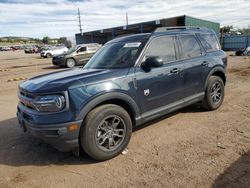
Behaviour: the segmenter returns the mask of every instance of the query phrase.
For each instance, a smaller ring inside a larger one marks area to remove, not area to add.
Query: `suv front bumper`
[[[53,65],[60,66],[65,66],[65,62],[64,58],[53,58],[52,61]]]
[[[82,120],[78,121],[64,123],[56,124],[45,124],[47,125],[41,124],[42,125],[32,123],[26,118],[26,114],[18,108],[17,115],[18,120],[20,125],[24,131],[24,132],[29,131],[32,135],[41,139],[45,142],[50,144],[58,150],[62,152],[67,152],[72,151],[79,148],[79,141],[78,139],[79,135],[80,127],[82,123]],[[71,130],[68,128],[72,125],[76,125],[77,129]]]

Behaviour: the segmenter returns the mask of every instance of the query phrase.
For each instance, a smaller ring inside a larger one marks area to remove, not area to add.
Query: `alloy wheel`
[[[124,121],[118,116],[116,115],[112,115],[107,117],[99,124],[99,125],[96,132],[96,140],[97,146],[101,149],[105,151],[112,151],[118,148],[122,143],[125,137],[126,133],[125,125]]]
[[[219,82],[215,82],[211,88],[211,92],[210,95],[212,100],[214,104],[218,104],[220,102],[222,94],[222,90],[221,85]]]

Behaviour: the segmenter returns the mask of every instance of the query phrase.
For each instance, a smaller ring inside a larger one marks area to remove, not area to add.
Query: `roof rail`
[[[159,32],[163,32],[171,30],[177,30],[192,29],[205,29],[205,27],[191,26],[177,26],[175,27],[160,27],[155,29],[154,32],[155,33]]]

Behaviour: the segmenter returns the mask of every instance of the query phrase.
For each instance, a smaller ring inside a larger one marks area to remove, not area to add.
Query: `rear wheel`
[[[71,68],[75,66],[76,64],[75,60],[71,58],[70,58],[66,60],[66,67]]]
[[[205,109],[210,110],[214,110],[220,107],[224,99],[224,83],[222,79],[220,77],[216,76],[211,76],[208,81],[208,83],[205,94],[204,98],[202,102],[202,105]]]
[[[130,140],[132,131],[132,123],[129,114],[124,109],[119,106],[111,104],[100,106],[92,110],[86,117],[81,130],[80,137],[80,142],[83,149],[87,154],[98,161],[102,161],[110,159],[120,154],[127,146]]]

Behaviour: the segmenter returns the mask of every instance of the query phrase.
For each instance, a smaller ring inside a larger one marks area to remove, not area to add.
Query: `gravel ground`
[[[17,100],[16,94],[19,81],[8,82],[8,80],[17,77],[30,77],[39,74],[61,70],[51,65],[51,59],[40,58],[38,54],[26,54],[22,51],[14,52],[0,52],[0,82],[1,86],[0,97],[0,188],[15,187],[21,188],[34,187],[38,188],[43,187],[58,187],[62,188],[67,187],[250,187],[250,58],[244,57],[228,56],[228,78],[224,103],[218,110],[208,112],[203,110],[197,105],[193,105],[146,124],[135,130],[128,148],[128,153],[105,162],[97,162],[86,156],[76,157],[70,153],[61,153],[39,140],[34,138],[20,129],[15,115]]]

